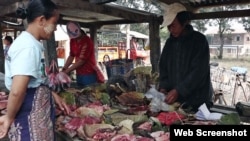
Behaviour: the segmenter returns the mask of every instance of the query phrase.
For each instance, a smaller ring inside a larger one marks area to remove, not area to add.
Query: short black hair
[[[57,7],[55,3],[54,3],[50,0],[30,0],[28,4],[27,8],[21,7],[19,7],[16,11],[17,16],[20,18],[25,19],[27,18],[27,22],[29,23],[33,22],[36,18],[43,15],[46,19],[48,19],[52,17],[54,13],[54,10],[58,8]]]
[[[11,36],[7,36],[3,39],[6,40],[11,44],[12,44],[13,40]]]

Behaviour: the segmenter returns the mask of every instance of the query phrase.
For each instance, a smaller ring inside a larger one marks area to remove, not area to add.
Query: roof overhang
[[[77,21],[81,23],[81,26],[86,27],[91,27],[92,25],[99,26],[107,25],[112,24],[118,24],[141,23],[146,23],[150,22],[154,17],[155,20],[155,17],[160,17],[160,15],[158,15],[144,11],[123,7],[118,5],[107,4],[97,5],[99,4],[90,3],[89,0],[74,0],[74,2],[71,1],[73,0],[52,0],[58,7],[61,14],[61,18],[59,22],[60,24],[64,24],[68,21]],[[27,4],[28,0],[22,0],[22,2],[19,1],[21,0],[1,0],[0,2],[0,6],[1,10],[0,17],[6,16],[11,17],[15,17],[15,12],[18,7],[22,6]]]
[[[243,10],[226,11],[222,11],[205,13],[197,13],[198,10],[202,8],[206,8],[213,7],[222,6],[237,5],[250,4],[250,0],[158,0],[166,4],[171,4],[177,2],[178,2],[184,5],[188,10],[193,12],[194,14],[194,19],[207,19],[224,18],[228,18],[245,17],[249,17],[250,15],[250,8]]]

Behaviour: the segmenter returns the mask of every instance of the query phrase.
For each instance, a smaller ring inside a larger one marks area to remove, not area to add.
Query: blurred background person
[[[7,53],[13,41],[13,38],[10,36],[6,36],[4,39],[4,46],[5,44],[4,52],[5,58],[7,55]]]

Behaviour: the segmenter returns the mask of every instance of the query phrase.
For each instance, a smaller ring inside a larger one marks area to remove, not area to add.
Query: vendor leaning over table
[[[159,69],[160,73],[159,82],[159,90],[165,94],[166,94],[166,103],[171,104],[175,102],[180,102],[185,107],[192,108],[192,111],[197,111],[201,104],[206,103],[208,108],[212,106],[212,88],[210,76],[210,68],[209,63],[210,59],[209,50],[209,46],[205,36],[201,33],[193,30],[193,27],[189,24],[192,15],[191,12],[186,11],[186,8],[182,5],[178,3],[173,3],[167,10],[167,15],[164,19],[163,25],[166,25],[170,33],[170,36],[167,40],[160,58]]]
[[[100,73],[100,71],[98,71],[97,64],[95,59],[94,44],[91,38],[87,35],[85,31],[81,29],[80,25],[76,22],[71,21],[67,23],[67,32],[70,38],[70,53],[62,70],[64,72],[68,74],[73,71],[75,70],[76,72],[76,80],[78,85],[82,87],[85,87],[89,85],[94,84],[98,82],[103,83],[104,80],[99,79],[103,79]]]

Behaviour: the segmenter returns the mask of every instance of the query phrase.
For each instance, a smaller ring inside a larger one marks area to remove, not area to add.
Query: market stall
[[[208,111],[218,115],[209,117],[205,115],[207,109],[203,106],[196,114],[187,109],[183,109],[181,103],[175,103],[171,105],[167,105],[164,101],[164,95],[158,92],[154,87],[157,83],[157,74],[151,75],[150,73],[150,67],[134,69],[128,76],[118,76],[104,84],[97,84],[83,88],[69,88],[64,91],[60,92],[60,96],[68,103],[72,111],[70,115],[63,114],[63,111],[57,110],[57,135],[60,140],[74,141],[83,140],[104,140],[117,141],[122,139],[142,141],[164,140],[165,141],[169,140],[170,136],[169,130],[171,125],[232,125],[249,124],[249,117],[239,115],[236,109],[231,107],[225,107],[218,105],[216,105]],[[132,87],[128,84],[131,80],[131,76],[136,83]]]
[[[208,110],[204,106],[196,113],[182,108],[182,103],[176,103],[169,105],[164,102],[165,96],[154,88],[157,84],[158,74],[151,74],[151,67],[138,67],[130,72],[130,73],[123,76],[116,76],[111,78],[107,83],[97,84],[82,88],[72,83],[70,87],[63,87],[63,89],[58,90],[59,95],[63,98],[71,109],[71,113],[67,115],[62,111],[58,109],[56,111],[56,135],[58,141],[74,141],[87,140],[96,141],[101,140],[114,141],[118,141],[122,139],[141,141],[159,141],[161,140],[168,141],[170,137],[169,129],[171,125],[232,125],[249,124],[249,105],[240,105],[236,108],[226,106],[216,105],[209,110],[208,113],[217,113],[215,117],[206,116],[204,110]],[[1,115],[5,114],[6,110],[8,94],[1,92],[0,95],[0,105]]]

